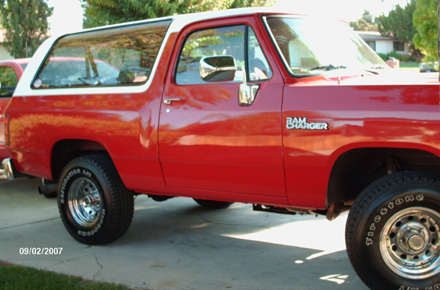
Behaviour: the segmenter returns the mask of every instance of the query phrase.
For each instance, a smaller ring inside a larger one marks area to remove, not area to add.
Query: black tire
[[[121,180],[109,156],[104,154],[94,154],[79,157],[74,159],[67,164],[62,173],[58,189],[58,204],[61,217],[66,228],[73,238],[82,243],[90,245],[104,244],[112,242],[122,236],[128,229],[132,220],[134,208],[134,200],[132,192],[127,190]]]
[[[373,289],[440,289],[440,183],[439,178],[426,173],[416,172],[399,172],[379,179],[364,190],[355,202],[349,214],[346,229],[346,243],[348,255],[355,270],[364,283]]]
[[[219,209],[226,208],[233,204],[232,202],[227,202],[210,200],[198,199],[194,199],[199,205],[206,208],[215,209]]]

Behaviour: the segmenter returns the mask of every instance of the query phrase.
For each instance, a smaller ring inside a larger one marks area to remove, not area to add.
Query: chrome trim
[[[8,179],[13,180],[14,178],[14,173],[13,164],[11,158],[7,158],[2,161],[2,166],[4,170],[4,173]]]
[[[200,61],[200,65],[199,69],[201,78],[206,81],[231,81],[234,79],[235,73],[237,69],[236,65],[235,60],[232,56],[228,55],[222,55],[218,56],[209,56],[203,57]],[[223,73],[223,77],[219,79],[218,77],[214,80],[212,80],[217,73]]]
[[[184,100],[184,98],[183,97],[180,97],[176,98],[170,98],[166,99],[162,102],[165,102],[163,103],[169,105],[173,102],[180,102]]]
[[[82,177],[73,181],[68,192],[68,207],[71,215],[75,222],[81,227],[90,228],[94,227],[100,219],[103,220],[104,201],[99,190],[97,185],[89,178]]]
[[[259,84],[251,84],[247,83],[247,80],[246,73],[243,69],[243,81],[239,88],[239,105],[244,106],[248,106],[252,105],[256,97],[257,93],[259,89]]]
[[[440,271],[440,213],[432,209],[424,207],[410,207],[401,210],[392,216],[385,224],[381,232],[379,242],[380,252],[383,260],[388,268],[396,274],[403,278],[415,280],[426,279],[439,275]]]
[[[243,106],[248,106],[252,105],[256,97],[259,88],[259,84],[242,84],[240,85],[239,94],[239,104]]]

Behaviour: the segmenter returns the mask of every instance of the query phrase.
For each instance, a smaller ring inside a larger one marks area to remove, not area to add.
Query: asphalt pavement
[[[56,199],[48,199],[38,194],[37,187],[40,180],[24,178],[15,180],[0,179],[0,260],[12,263],[86,278],[92,280],[120,283],[139,289],[179,290],[184,289],[238,289],[242,290],[275,289],[368,289],[360,280],[352,268],[345,250],[344,235],[346,214],[331,222],[322,217],[310,215],[285,215],[252,211],[251,205],[233,204],[229,209],[215,210],[204,209],[188,198],[176,198],[160,203],[154,201],[143,195],[136,198],[134,219],[128,232],[120,239],[108,245],[100,246],[90,246],[78,243],[66,232],[59,216]]]

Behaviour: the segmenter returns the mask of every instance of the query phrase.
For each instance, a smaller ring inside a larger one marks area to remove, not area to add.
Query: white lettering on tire
[[[370,225],[369,230],[366,235],[366,240],[365,242],[366,246],[371,246],[375,242],[370,238],[373,237],[377,227],[376,225],[382,220],[382,216],[385,216],[389,211],[389,209],[393,209],[397,206],[399,206],[407,202],[411,202],[418,201],[420,202],[424,200],[424,196],[420,194],[416,196],[412,195],[405,196],[404,198],[399,198],[394,201],[388,203],[386,207],[381,208],[379,211],[379,215],[376,215],[373,220],[373,223]],[[440,290],[440,288],[437,289]]]

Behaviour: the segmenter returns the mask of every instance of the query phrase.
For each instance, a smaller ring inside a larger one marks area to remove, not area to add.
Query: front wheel
[[[62,173],[58,190],[58,202],[60,214],[63,222],[70,235],[78,241],[82,243],[91,245],[104,244],[114,241],[125,233],[131,224],[134,208],[134,200],[132,192],[128,191],[123,184],[113,164],[108,156],[103,154],[94,154],[79,157],[68,163]]]
[[[400,172],[382,178],[367,187],[361,194],[354,204],[349,215],[346,228],[346,240],[347,250],[351,263],[361,279],[372,289],[440,289],[440,183],[438,178],[426,173],[414,172]]]

